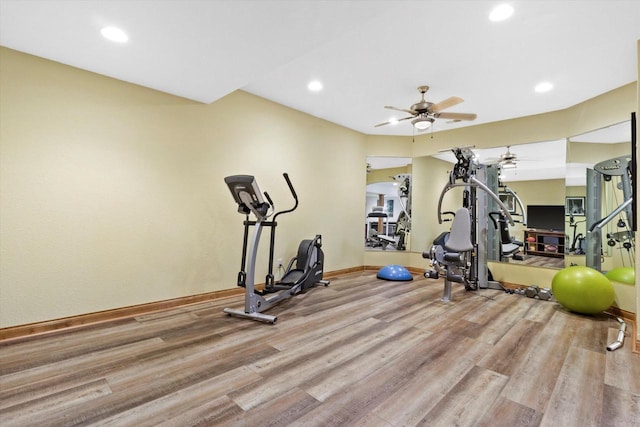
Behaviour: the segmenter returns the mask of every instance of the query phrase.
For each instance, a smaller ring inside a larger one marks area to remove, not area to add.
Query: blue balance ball
[[[396,281],[408,281],[413,280],[413,277],[409,271],[405,267],[398,265],[389,265],[380,269],[377,275],[377,278],[385,280]]]
[[[552,278],[552,292],[557,301],[570,311],[585,314],[593,314],[601,312],[608,308],[613,304],[615,296],[614,288],[610,281],[606,276],[595,269],[583,266],[571,266],[561,270]]]

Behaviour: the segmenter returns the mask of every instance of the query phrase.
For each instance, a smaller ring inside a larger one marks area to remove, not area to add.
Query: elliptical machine
[[[576,221],[574,217],[573,213],[570,213],[570,219],[569,224],[570,228],[573,228],[573,232],[572,243],[570,248],[569,253],[576,255],[585,255],[584,244],[586,237],[581,233],[577,233],[578,224],[586,222],[586,219],[580,221]]]
[[[321,249],[322,243],[320,235],[316,235],[314,239],[304,240],[300,243],[297,256],[291,259],[281,280],[275,283],[273,272],[273,259],[274,253],[276,220],[279,215],[294,211],[298,205],[298,197],[286,172],[283,176],[295,201],[295,205],[291,209],[275,212],[275,205],[267,192],[261,193],[254,176],[248,175],[237,175],[226,177],[225,181],[238,205],[238,212],[245,215],[241,269],[238,274],[237,285],[245,288],[245,298],[244,311],[225,307],[224,312],[233,316],[247,318],[273,324],[277,321],[277,316],[266,315],[262,313],[281,301],[306,291],[318,283],[328,286],[330,282],[323,279],[323,271],[324,255]],[[268,273],[266,277],[264,290],[255,290],[255,267],[259,243],[263,227],[271,227]],[[254,227],[248,266],[246,264],[248,236],[250,227]],[[256,217],[255,221],[249,220],[250,212]],[[266,220],[273,215],[271,222]],[[264,201],[262,193],[268,201]]]

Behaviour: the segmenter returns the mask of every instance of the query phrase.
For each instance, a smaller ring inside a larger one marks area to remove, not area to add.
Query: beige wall
[[[439,224],[437,217],[437,205],[440,194],[448,180],[448,172],[451,168],[451,164],[447,162],[431,157],[418,157],[414,159],[412,183],[413,184],[412,203],[413,208],[412,213],[411,248],[414,252],[421,253],[429,250],[434,239],[443,231],[447,231],[452,223]],[[461,198],[456,197],[456,191],[452,190],[452,194],[448,194],[443,202],[443,211],[454,210],[459,207]],[[421,260],[418,264],[410,264],[417,267],[427,267],[425,260]]]
[[[366,183],[368,184],[385,182],[389,182],[393,181],[391,177],[400,174],[411,174],[412,170],[411,164],[403,167],[389,168],[372,170],[366,174]]]
[[[404,157],[413,157],[413,149],[411,139],[407,137],[391,136],[386,136],[368,135],[366,142],[366,154],[370,156]]]
[[[613,158],[630,154],[629,150],[631,146],[630,141],[630,133],[629,135],[629,140],[625,142],[610,144],[611,143],[603,144],[573,142],[569,142],[567,145],[567,163],[590,163],[602,161]]]
[[[276,257],[289,258],[301,239],[323,234],[327,271],[363,265],[383,265],[395,262],[416,267],[426,266],[419,254],[443,227],[433,220],[437,199],[446,179],[447,166],[424,157],[453,146],[473,145],[487,147],[556,139],[625,120],[638,103],[635,84],[628,85],[567,110],[445,132],[419,138],[366,136],[242,92],[236,92],[211,105],[200,104],[19,53],[0,47],[0,306],[0,327],[16,325],[235,287],[241,245],[242,221],[222,180],[228,174],[245,173],[255,174],[263,190],[269,190],[280,209],[289,207],[290,199],[280,173],[289,172],[301,198],[300,209],[279,221]],[[414,167],[414,250],[405,254],[365,254],[362,247],[367,155],[408,156],[432,169],[418,170]],[[266,273],[264,244],[257,275],[260,280]]]
[[[362,229],[365,194],[365,136],[243,92],[235,92],[212,105],[203,105],[3,48],[0,52],[0,141],[1,145],[0,182],[0,328],[235,287],[240,261],[243,217],[236,213],[236,207],[222,179],[229,174],[255,174],[263,191],[268,190],[280,210],[293,204],[281,174],[289,172],[300,198],[300,209],[279,219],[276,256],[287,260],[295,254],[299,241],[322,233],[328,271],[363,265],[362,235],[352,231]],[[265,279],[268,238],[264,236],[256,280]]]

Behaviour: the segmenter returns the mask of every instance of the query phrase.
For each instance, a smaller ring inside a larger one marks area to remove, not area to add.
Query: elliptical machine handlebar
[[[293,196],[296,201],[298,200],[297,195],[289,177],[288,173],[283,173],[283,177],[284,177],[291,192]]]
[[[272,210],[275,210],[275,205],[273,201],[269,195],[266,191],[263,193],[265,197],[270,205]]]
[[[286,172],[282,174],[295,201],[295,203],[293,207],[287,210],[281,211],[276,213],[273,218],[273,221],[275,221],[278,215],[292,212],[297,209],[299,203],[297,195],[289,177],[289,176]],[[271,200],[265,191],[265,196],[271,203]],[[270,204],[273,206],[273,203]]]

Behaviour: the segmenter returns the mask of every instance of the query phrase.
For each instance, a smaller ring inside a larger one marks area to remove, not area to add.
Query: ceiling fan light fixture
[[[434,119],[429,117],[419,117],[411,121],[412,124],[416,129],[421,130],[425,130],[429,128],[434,121]]]
[[[501,163],[501,168],[504,169],[511,169],[516,168],[517,165],[516,164],[513,160],[507,160]]]

